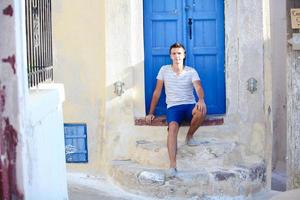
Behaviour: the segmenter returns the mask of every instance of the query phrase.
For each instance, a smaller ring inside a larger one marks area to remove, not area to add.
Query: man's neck
[[[177,71],[178,69],[179,71],[183,70],[184,66],[183,64],[172,64],[172,68]]]
[[[182,73],[183,71],[183,64],[172,64],[172,68],[174,72],[178,75]]]

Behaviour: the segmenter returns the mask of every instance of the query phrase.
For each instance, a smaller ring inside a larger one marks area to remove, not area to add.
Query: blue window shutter
[[[64,123],[65,146],[66,162],[69,163],[84,163],[88,162],[88,158],[87,137],[87,128],[86,124],[74,124]]]

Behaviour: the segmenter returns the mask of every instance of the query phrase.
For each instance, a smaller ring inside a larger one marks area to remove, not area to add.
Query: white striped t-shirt
[[[198,74],[195,69],[187,66],[185,66],[182,73],[178,75],[173,70],[171,66],[172,65],[166,65],[162,66],[157,76],[157,79],[162,80],[163,80],[165,88],[167,109],[173,106],[185,104],[191,104],[196,103],[195,98],[193,92],[193,82],[199,80],[200,80]]]

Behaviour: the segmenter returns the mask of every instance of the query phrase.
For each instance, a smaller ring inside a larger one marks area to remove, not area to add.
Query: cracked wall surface
[[[19,141],[18,118],[17,92],[18,88],[17,76],[16,72],[17,68],[15,56],[16,52],[16,40],[14,35],[15,29],[15,24],[14,1],[10,0],[5,0],[0,2],[0,29],[6,31],[1,31],[0,42],[0,159],[0,199],[6,200],[13,199],[23,199],[23,195],[18,186],[17,164],[17,146]]]
[[[287,184],[287,189],[300,188],[300,122],[300,61],[300,52],[293,50],[289,44],[288,48],[287,69],[287,131],[287,173],[288,177]],[[295,0],[287,0],[287,13],[288,23],[287,28],[288,32],[287,39],[291,38],[293,32],[298,32],[298,30],[292,30],[290,21],[289,12],[290,8],[300,8],[300,2]]]

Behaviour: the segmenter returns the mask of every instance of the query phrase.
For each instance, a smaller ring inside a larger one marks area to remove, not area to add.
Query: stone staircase
[[[239,144],[230,138],[229,139],[209,137],[203,138],[197,138],[199,145],[194,147],[190,147],[179,141],[177,157],[177,166],[178,172],[175,178],[169,178],[165,175],[169,165],[169,161],[165,141],[152,141],[140,140],[136,142],[136,150],[130,160],[116,160],[112,162],[110,174],[119,185],[129,191],[137,194],[160,198],[207,199],[208,196],[221,196],[238,197],[243,200],[243,197],[250,196],[263,188],[265,183],[265,179],[266,167],[264,163],[259,157],[246,155],[243,145]]]

